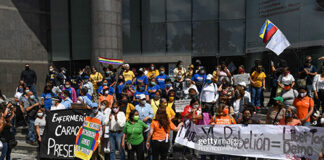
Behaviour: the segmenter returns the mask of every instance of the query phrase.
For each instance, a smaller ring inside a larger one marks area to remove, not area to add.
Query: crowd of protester
[[[178,62],[170,77],[163,66],[157,68],[152,63],[149,68],[131,69],[129,64],[124,64],[115,68],[111,65],[101,64],[100,72],[97,68],[88,66],[79,70],[78,75],[69,76],[66,68],[56,69],[52,64],[46,77],[46,86],[41,94],[37,94],[35,87],[37,80],[36,74],[28,63],[22,72],[13,100],[9,101],[7,97],[0,91],[1,112],[0,117],[0,135],[3,146],[0,159],[10,159],[11,149],[17,145],[15,138],[15,127],[28,125],[28,143],[35,145],[42,141],[42,137],[46,123],[46,113],[55,110],[64,110],[71,109],[73,104],[82,104],[92,111],[91,116],[97,118],[101,121],[104,139],[94,154],[92,159],[116,159],[117,149],[120,159],[134,159],[141,160],[146,158],[155,160],[162,159],[172,156],[176,131],[183,125],[184,120],[190,120],[196,124],[201,125],[259,124],[317,126],[323,128],[324,120],[322,110],[324,102],[324,65],[318,70],[312,63],[312,58],[308,56],[304,64],[299,70],[297,78],[292,75],[287,65],[276,66],[272,65],[271,73],[266,74],[264,68],[259,61],[255,61],[255,65],[249,73],[244,66],[239,66],[237,71],[230,71],[225,62],[220,63],[212,73],[207,73],[201,61],[196,61],[194,65],[184,66],[182,61]],[[266,89],[266,81],[267,77],[271,77],[271,92],[269,104],[264,104],[264,93]],[[185,107],[183,112],[176,112],[175,100],[187,99],[191,102]],[[235,74],[250,74],[249,78],[236,84]],[[256,113],[267,109],[266,119],[255,119]],[[191,153],[194,158],[198,156],[195,151],[184,147],[182,154]],[[218,155],[217,158],[230,159],[225,155]],[[201,159],[206,159],[206,155],[201,155]],[[215,155],[209,158],[215,159]]]

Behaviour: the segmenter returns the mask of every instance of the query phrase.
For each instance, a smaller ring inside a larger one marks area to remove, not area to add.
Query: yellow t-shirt
[[[90,74],[90,80],[93,85],[94,90],[97,90],[98,88],[97,82],[98,82],[102,81],[103,77],[101,73],[98,72]]]
[[[147,76],[149,79],[154,78],[159,75],[159,71],[157,70],[153,70],[155,71],[148,71]]]
[[[123,72],[123,75],[126,83],[128,80],[134,81],[133,80],[135,76],[133,72],[129,70],[128,72],[126,71]]]
[[[166,112],[168,116],[168,118],[175,117],[176,113],[175,112],[172,108],[173,103],[168,103],[168,106],[166,108]]]
[[[129,103],[127,104],[126,113],[126,119],[128,122],[129,118],[129,113],[133,110],[135,110],[135,108],[133,104]]]
[[[213,75],[212,73],[214,80],[215,78],[216,83],[218,81],[217,70],[213,71]]]
[[[154,114],[153,120],[154,118],[155,120],[155,116],[157,111],[160,104],[160,100],[155,101],[153,98],[151,101],[151,106],[153,110]]]
[[[256,83],[252,85],[255,87],[262,87],[263,80],[267,77],[266,76],[264,72],[258,73],[260,72],[254,71],[251,76],[251,79]]]

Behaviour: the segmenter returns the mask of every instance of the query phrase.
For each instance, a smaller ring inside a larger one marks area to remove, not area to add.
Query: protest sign
[[[86,117],[84,122],[82,126],[78,132],[78,134],[76,138],[74,150],[75,157],[79,158],[83,160],[90,160],[94,151],[96,150],[100,142],[101,135],[100,133],[102,132],[100,127],[101,125],[101,123],[99,119],[91,117]]]
[[[250,83],[249,79],[250,75],[247,73],[243,74],[239,74],[233,75],[234,83],[234,85],[236,85],[242,82],[245,82],[248,86]]]
[[[175,142],[193,149],[203,152],[202,154],[222,154],[247,157],[265,158],[274,159],[296,159],[300,158],[313,159],[318,159],[320,152],[323,152],[324,140],[324,128],[315,127],[293,126],[269,125],[216,125],[212,126],[210,125],[196,125],[187,120],[185,124],[178,132]]]
[[[83,122],[87,115],[88,115],[92,112],[88,110],[59,110],[55,111],[51,111],[46,113],[46,124],[44,132],[40,146],[40,157],[46,159],[74,159],[74,147],[76,136]]]
[[[182,112],[183,112],[185,107],[186,106],[190,104],[190,99],[186,99],[188,100],[175,100],[175,102],[174,103],[176,112],[179,112],[177,113]]]

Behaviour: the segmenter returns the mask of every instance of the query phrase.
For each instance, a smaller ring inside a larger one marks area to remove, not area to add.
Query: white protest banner
[[[185,106],[189,105],[191,100],[189,99],[185,99],[187,100],[177,100],[174,102],[175,108],[175,109],[177,113],[185,111],[184,110]]]
[[[242,82],[245,82],[248,86],[250,83],[249,79],[250,75],[247,73],[243,74],[239,74],[233,75],[234,83],[234,85],[236,85]]]
[[[318,159],[319,153],[324,151],[324,128],[316,127],[292,126],[268,125],[217,125],[213,126],[209,125],[195,125],[190,121],[186,121],[184,126],[178,132],[175,142],[193,149],[203,152],[202,154],[221,154],[248,157],[279,159],[297,159],[301,158],[312,159]]]

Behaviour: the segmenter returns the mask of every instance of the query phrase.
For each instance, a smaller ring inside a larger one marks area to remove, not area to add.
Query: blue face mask
[[[212,80],[206,80],[206,83],[211,84],[212,82]]]
[[[169,88],[173,85],[171,84],[166,84],[166,87]]]
[[[157,84],[155,82],[151,82],[151,85],[154,86]]]
[[[145,90],[145,87],[140,87],[140,90],[143,91]]]
[[[36,96],[32,95],[31,94],[30,99],[35,99],[35,97]]]
[[[108,84],[107,83],[103,83],[103,86],[107,86]]]

